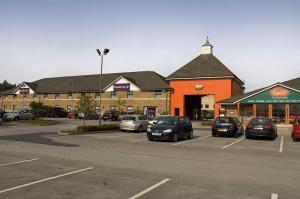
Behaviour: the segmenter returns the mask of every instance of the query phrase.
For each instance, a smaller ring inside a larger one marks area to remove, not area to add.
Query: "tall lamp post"
[[[102,84],[102,79],[103,63],[103,56],[109,53],[110,50],[106,48],[103,50],[103,54],[99,49],[96,49],[96,51],[101,58],[101,66],[100,79],[100,83],[99,86],[100,84],[99,92],[100,90],[99,97],[99,125],[101,125],[101,100]]]

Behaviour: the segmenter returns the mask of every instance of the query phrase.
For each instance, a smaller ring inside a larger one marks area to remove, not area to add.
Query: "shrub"
[[[119,125],[115,124],[105,124],[103,125],[92,125],[88,126],[82,125],[84,126],[78,126],[76,129],[76,133],[90,132],[99,131],[113,130],[117,130],[119,129]]]

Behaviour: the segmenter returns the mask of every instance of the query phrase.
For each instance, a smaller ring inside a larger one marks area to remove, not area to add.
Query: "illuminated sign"
[[[30,90],[30,88],[22,88],[22,86],[19,90],[19,93],[25,95],[25,94],[29,94]]]
[[[276,87],[272,89],[269,91],[270,96],[274,97],[275,98],[279,98],[288,97],[289,93],[289,90],[282,87]]]
[[[116,91],[129,91],[130,89],[130,84],[128,83],[121,83],[123,84],[119,83],[121,84],[114,84],[113,86],[113,90]]]
[[[201,90],[205,87],[201,84],[196,84],[195,87],[196,90]]]

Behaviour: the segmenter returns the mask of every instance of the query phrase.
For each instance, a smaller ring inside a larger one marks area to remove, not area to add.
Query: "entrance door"
[[[284,122],[285,120],[285,104],[272,104],[272,114],[273,114],[272,116],[275,121],[280,122]]]
[[[155,118],[156,116],[156,107],[147,107],[146,114],[148,118]]]
[[[202,95],[186,95],[184,96],[185,110],[184,109],[185,116],[186,116],[190,118],[192,120],[200,120],[201,118],[201,101]]]

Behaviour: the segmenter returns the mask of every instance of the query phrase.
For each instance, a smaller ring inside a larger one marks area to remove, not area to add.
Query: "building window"
[[[48,94],[44,94],[43,97],[44,99],[48,99]]]
[[[133,98],[133,91],[127,91],[127,98]]]
[[[7,110],[7,105],[4,105],[4,110]]]
[[[72,111],[72,107],[73,106],[69,105],[67,107],[67,112],[71,112]]]
[[[205,104],[205,108],[209,108],[209,104]]]
[[[203,108],[203,104],[201,104],[201,108]]]
[[[33,99],[37,98],[37,94],[33,94]]]
[[[155,98],[161,98],[162,96],[162,91],[155,91]]]
[[[127,106],[127,111],[128,113],[133,112],[133,107],[131,106]]]
[[[68,99],[72,99],[72,93],[68,93],[67,96]]]
[[[86,94],[87,93],[81,93],[81,97],[84,97]]]
[[[15,105],[13,105],[13,110],[16,110],[17,108],[17,106]]]
[[[59,107],[59,105],[55,105],[55,107]]]
[[[22,97],[25,98],[28,96],[25,94],[24,93]]]
[[[16,95],[13,95],[13,100],[17,99],[16,98]]]
[[[113,91],[111,93],[111,98],[116,98],[116,93],[117,92]]]
[[[55,94],[55,99],[58,99],[60,96],[60,94]]]
[[[23,109],[26,109],[26,105],[23,105]]]
[[[99,113],[99,106],[96,106],[95,109],[95,111],[98,115]]]
[[[99,99],[100,97],[100,93],[95,93],[95,99]]]

